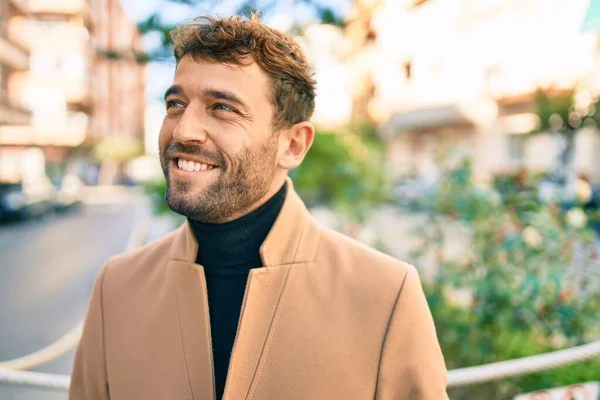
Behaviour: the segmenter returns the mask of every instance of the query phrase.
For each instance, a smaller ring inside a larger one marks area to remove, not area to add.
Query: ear
[[[282,131],[279,138],[279,150],[280,154],[278,164],[278,166],[285,170],[290,170],[299,166],[302,162],[313,143],[315,132],[313,125],[309,121],[305,121],[296,124]]]

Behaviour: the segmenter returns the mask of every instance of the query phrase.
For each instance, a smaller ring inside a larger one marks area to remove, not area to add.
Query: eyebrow
[[[204,95],[211,98],[216,99],[228,101],[237,105],[242,108],[243,108],[248,112],[249,108],[238,96],[231,92],[225,90],[213,89],[206,89],[202,91]]]
[[[178,85],[171,85],[166,91],[164,95],[164,100],[166,101],[167,98],[172,95],[178,95],[183,93],[183,89]]]

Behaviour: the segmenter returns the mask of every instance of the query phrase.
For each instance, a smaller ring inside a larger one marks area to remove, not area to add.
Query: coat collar
[[[294,189],[291,179],[287,177],[286,198],[279,215],[260,249],[260,253],[264,267],[270,267],[296,263],[300,263],[313,261],[316,251],[319,234],[319,229],[306,207]],[[198,250],[198,244],[187,221],[177,230],[171,250],[171,259],[191,263],[195,262]]]

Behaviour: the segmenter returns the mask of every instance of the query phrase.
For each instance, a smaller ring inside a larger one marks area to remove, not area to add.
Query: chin
[[[175,180],[170,182],[166,192],[165,200],[169,208],[176,213],[193,219],[197,219],[208,211],[212,202],[206,200],[211,198],[208,186],[210,185],[202,184],[198,185],[197,183],[184,180]]]
[[[168,189],[165,199],[168,206],[172,211],[178,214],[182,215],[186,217],[193,217],[195,209],[193,199],[194,196],[190,196],[189,193],[183,193],[175,191],[169,190]]]

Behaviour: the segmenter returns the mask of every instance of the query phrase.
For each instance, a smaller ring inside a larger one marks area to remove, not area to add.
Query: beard
[[[248,146],[231,157],[231,164],[227,166],[224,157],[218,153],[210,153],[205,147],[178,143],[173,143],[161,152],[161,165],[167,182],[165,199],[167,204],[172,211],[194,220],[207,223],[221,223],[229,221],[248,212],[263,199],[270,189],[275,175],[277,146],[277,138],[275,134],[273,137],[252,146]],[[209,183],[200,188],[196,188],[197,184],[193,178],[187,179],[176,178],[172,177],[169,170],[174,166],[169,161],[169,154],[174,152],[199,156],[219,167],[210,171],[211,175],[216,175]]]

